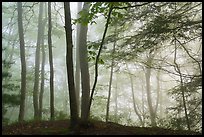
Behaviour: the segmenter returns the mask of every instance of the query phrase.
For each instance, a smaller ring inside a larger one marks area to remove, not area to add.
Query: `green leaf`
[[[100,64],[104,64],[104,63],[103,59],[99,59],[98,62]]]

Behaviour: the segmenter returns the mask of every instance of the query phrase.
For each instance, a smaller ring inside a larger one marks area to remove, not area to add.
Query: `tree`
[[[82,94],[81,101],[81,119],[84,124],[88,122],[89,112],[88,106],[89,108],[90,86],[89,69],[88,63],[87,48],[87,36],[88,24],[86,25],[80,24],[79,33],[79,51],[80,61],[81,79]],[[83,6],[83,12],[88,12],[83,14],[88,14],[89,4],[85,2]]]
[[[72,41],[72,33],[71,22],[70,7],[70,3],[68,2],[64,2],[64,8],[65,18],[65,22],[66,40],[67,47],[66,58],[67,71],[68,83],[69,91],[70,109],[71,112],[70,117],[70,125],[72,128],[76,126],[78,122],[78,111],[76,97],[75,86],[74,82],[73,65],[73,59],[72,50],[73,46]]]
[[[132,94],[133,104],[134,110],[139,119],[139,120],[143,128],[144,126],[144,119],[143,121],[140,111],[139,113],[138,105],[140,105],[136,103],[136,101],[134,91],[133,77],[131,73],[130,72],[129,67],[128,69],[128,65],[129,64],[125,63],[126,65],[126,69],[127,67],[128,74],[130,78],[131,88]]]
[[[110,19],[111,14],[113,9],[113,5],[111,4],[109,4],[109,10],[106,23],[105,28],[102,39],[99,49],[98,53],[96,57],[95,66],[95,77],[93,87],[91,93],[90,99],[89,103],[90,101],[89,106],[89,112],[90,114],[90,110],[92,101],[95,88],[97,83],[98,73],[98,65],[100,54],[102,50],[102,48],[106,34],[108,27]]]
[[[39,120],[39,107],[38,100],[39,84],[39,72],[40,56],[40,47],[42,35],[43,34],[42,29],[43,31],[42,27],[43,23],[42,22],[43,6],[43,2],[41,2],[39,8],[39,12],[38,25],[38,29],[37,44],[36,48],[35,61],[35,77],[34,84],[33,97],[34,113],[34,118],[35,120]]]
[[[54,120],[54,73],[53,62],[52,47],[51,30],[52,32],[51,16],[51,2],[48,2],[48,20],[49,18],[48,25],[49,27],[48,32],[48,43],[49,55],[50,71],[50,110],[51,114],[50,119],[53,120]]]
[[[77,104],[79,105],[77,105],[79,109],[78,111],[80,112],[80,106],[79,108],[80,104],[80,64],[79,49],[79,45],[80,47],[79,43],[80,39],[79,40],[80,30],[80,25],[78,22],[77,26],[76,37],[76,63],[75,78],[76,94],[77,100]],[[77,5],[77,9],[78,15],[77,13],[77,18],[79,18],[79,12],[81,11],[82,7],[82,2],[78,2]]]
[[[198,57],[194,58],[189,54],[190,48],[187,50],[185,49],[186,45],[191,43],[193,41],[199,40],[201,32],[201,27],[202,27],[200,19],[201,15],[199,11],[201,10],[200,3],[149,3],[148,6],[152,8],[147,8],[143,6],[139,8],[131,9],[135,12],[129,12],[128,16],[125,17],[128,23],[127,19],[136,20],[143,22],[140,28],[139,26],[137,31],[132,35],[127,36],[123,37],[123,43],[118,48],[119,54],[117,59],[126,60],[132,60],[136,57],[140,58],[139,55],[144,52],[150,49],[158,46],[159,43],[163,46],[160,48],[164,49],[168,47],[166,43],[172,45],[172,41],[174,41],[174,33],[176,33],[176,38],[181,40],[180,44],[185,51],[188,56],[193,60],[193,65],[197,64],[198,68],[197,71],[201,72],[201,68],[200,61],[201,61]],[[150,54],[148,59],[150,63],[151,64],[147,64],[146,69],[146,77],[147,93],[150,93],[150,86],[148,86],[150,83],[151,69],[155,68],[151,62],[152,61]],[[169,69],[164,71],[168,72],[170,76],[170,74],[174,74],[179,77],[179,74],[177,74],[168,68]],[[154,111],[150,111],[152,114],[152,123],[154,118]],[[161,65],[157,65],[160,66],[156,69],[160,69],[164,70]],[[159,100],[157,96],[156,107],[157,108]],[[152,100],[148,99],[149,104],[152,104]],[[170,65],[174,66],[171,61],[171,64],[167,63],[166,65]],[[151,110],[155,110],[153,108],[149,105]],[[181,73],[181,75],[185,76],[185,73]],[[193,76],[189,75],[185,78]],[[199,75],[195,75],[192,77],[196,77]],[[156,95],[160,95],[158,91]],[[192,53],[196,56],[198,54]],[[139,14],[135,14],[136,11]],[[150,95],[147,96],[150,98]],[[164,55],[167,56],[169,55]],[[159,59],[162,60],[164,59]]]
[[[116,76],[116,83],[115,87],[116,85],[115,90],[114,100],[115,102],[115,109],[114,114],[115,118],[115,122],[117,122],[117,118],[118,108],[118,88],[117,77],[117,73]]]
[[[149,55],[147,59],[145,70],[146,70],[145,74],[146,82],[146,86],[147,98],[148,104],[150,115],[151,125],[154,127],[156,127],[156,117],[157,107],[156,107],[154,108],[153,106],[151,92],[150,78],[151,76],[151,68],[152,62],[156,52],[154,52],[151,50],[150,49]],[[155,103],[157,103],[156,106],[157,106],[158,102]]]
[[[113,74],[114,60],[114,56],[113,58],[115,51],[116,41],[115,41],[113,45],[112,57],[111,64],[111,66],[110,79],[109,83],[108,98],[106,110],[106,122],[108,122],[109,114],[110,99],[111,95],[111,91],[112,81]],[[115,34],[117,30],[117,25],[116,23],[115,30]],[[115,38],[116,39],[116,35]],[[116,100],[115,102],[117,102]]]
[[[179,73],[180,81],[180,88],[182,95],[182,100],[185,114],[186,122],[188,130],[190,130],[190,126],[189,119],[187,112],[187,108],[185,96],[185,91],[184,87],[185,89],[183,79],[180,68],[176,61],[177,55],[177,49],[176,40],[175,43],[175,50],[174,54],[175,52],[174,57],[175,70]]]
[[[45,11],[45,16],[46,16],[43,21],[43,28],[42,26],[43,30],[41,31],[43,31],[41,47],[42,47],[42,57],[41,72],[41,84],[40,88],[39,101],[39,116],[40,120],[42,119],[42,115],[43,101],[44,87],[45,71],[44,67],[45,69],[45,59],[46,55],[45,51],[44,34],[45,26],[47,21],[46,10]],[[45,9],[46,7],[46,2],[45,4]]]
[[[20,50],[21,66],[21,97],[20,104],[19,119],[18,118],[19,122],[20,122],[24,120],[25,110],[25,104],[26,88],[26,65],[25,54],[25,50],[24,35],[23,30],[22,13],[22,3],[20,2],[17,3],[18,15],[18,28],[19,34],[20,46]]]
[[[7,125],[10,119],[7,116],[6,118],[6,114],[11,107],[19,106],[21,101],[20,98],[19,94],[12,93],[12,91],[19,91],[20,89],[20,84],[18,85],[13,81],[12,80],[12,74],[10,70],[12,65],[15,63],[11,61],[12,59],[13,53],[11,52],[10,56],[8,61],[7,58],[5,56],[6,53],[10,53],[10,52],[6,51],[8,47],[3,48],[2,46],[2,125]]]

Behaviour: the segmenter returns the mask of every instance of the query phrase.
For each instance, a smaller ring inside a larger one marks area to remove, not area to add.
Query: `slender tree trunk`
[[[108,97],[106,111],[106,122],[108,122],[109,114],[110,99],[111,95],[111,89],[112,83],[113,71],[114,61],[114,57],[112,57],[111,66],[110,78],[109,85]],[[115,51],[116,41],[116,36],[115,38],[115,42],[114,40],[112,55],[114,55]],[[115,33],[116,35],[117,26],[115,28]]]
[[[134,90],[134,86],[133,81],[132,74],[130,74],[130,71],[126,62],[126,67],[128,71],[129,74],[131,87],[132,95],[133,102],[134,110],[139,119],[142,126],[144,126],[143,123],[142,117],[140,113],[139,112],[138,107],[137,109],[137,104],[135,100]]]
[[[73,47],[72,38],[71,18],[70,11],[70,6],[69,2],[64,2],[64,6],[65,20],[65,27],[66,35],[67,49],[66,58],[68,81],[69,90],[70,108],[71,113],[70,120],[70,124],[72,128],[76,126],[78,123],[78,111],[76,99],[76,95],[74,82],[73,65],[73,57],[72,52]]]
[[[145,115],[144,102],[145,102],[144,99],[144,86],[145,85],[141,84],[142,92],[142,115],[143,119],[142,117],[143,124],[142,122],[142,127],[145,127]],[[143,84],[144,82],[143,76],[141,80],[142,82]]]
[[[54,73],[53,62],[52,47],[52,43],[51,34],[52,36],[51,32],[52,30],[51,15],[51,2],[48,2],[48,26],[49,26],[48,31],[48,40],[49,56],[50,72],[50,113],[51,111],[50,119],[53,120],[54,120]]]
[[[69,99],[68,94],[67,81],[66,76],[63,81],[63,85],[64,97],[64,110],[68,116],[68,109],[69,111],[68,106],[68,97]],[[66,69],[66,68],[65,67],[65,69]]]
[[[23,121],[24,120],[25,110],[25,104],[26,88],[26,65],[25,54],[25,50],[24,35],[23,30],[22,13],[22,2],[17,2],[18,18],[18,28],[19,34],[20,46],[20,50],[21,66],[21,97],[20,104],[19,119],[18,117],[19,122]]]
[[[45,53],[44,49],[45,51],[44,46],[43,44],[42,47],[43,45],[42,50],[42,57],[41,72],[41,84],[40,88],[39,103],[39,115],[40,121],[42,119],[42,115],[43,101],[44,87],[44,72],[45,58]]]
[[[88,110],[89,105],[90,91],[90,80],[89,71],[88,62],[87,40],[87,34],[88,26],[83,26],[85,25],[80,24],[79,45],[79,54],[80,58],[81,76],[81,82],[82,90],[81,107],[81,119],[83,124],[85,124],[88,122],[89,112],[89,108]],[[84,11],[88,12],[89,8],[89,4],[85,2],[83,8]]]
[[[102,52],[102,47],[104,42],[105,36],[107,31],[110,18],[113,8],[112,4],[109,9],[109,11],[105,27],[104,33],[102,39],[102,40],[98,53],[96,57],[95,68],[95,78],[93,86],[91,93],[90,101],[88,102],[90,102],[89,105],[89,112],[90,114],[90,110],[92,101],[95,88],[97,83],[98,73],[98,61],[100,56],[101,50]]]
[[[161,94],[160,87],[160,72],[158,71],[156,76],[157,82],[157,96],[155,110],[155,114],[156,112],[156,111],[158,108],[158,106],[160,102],[160,92]],[[162,105],[161,103],[160,106]]]
[[[42,22],[43,6],[43,2],[40,3],[39,11],[38,26],[38,30],[37,45],[36,49],[35,62],[35,77],[34,84],[33,97],[34,113],[34,118],[35,120],[39,120],[39,111],[38,100],[39,84],[39,72],[40,56],[40,46],[42,34]]]
[[[117,80],[118,82],[117,78],[117,74],[116,77],[116,82],[115,95],[115,99],[114,97],[115,101],[115,115],[114,113],[115,118],[115,122],[117,122],[117,118],[118,106],[117,101],[118,91]]]
[[[150,113],[151,124],[154,128],[156,125],[156,115],[153,107],[151,94],[150,79],[151,73],[151,69],[150,65],[151,67],[152,58],[153,58],[150,52],[148,59],[147,59],[146,74],[145,72],[146,80],[146,85],[147,97],[148,105]]]
[[[76,66],[75,77],[75,81],[76,91],[77,105],[79,109],[81,107],[79,107],[80,105],[80,66],[79,47],[80,45],[79,44],[80,38],[79,40],[80,30],[80,24],[77,24],[76,39]],[[79,13],[81,11],[82,7],[82,2],[78,2],[77,8],[77,12]],[[79,14],[77,14],[77,18],[81,17],[79,15]],[[79,112],[80,115],[80,109],[78,110]]]
[[[182,74],[179,66],[176,61],[176,57],[177,51],[176,53],[177,49],[176,42],[175,40],[175,50],[174,59],[174,63],[176,67],[176,71],[179,73],[180,79],[180,86],[182,97],[183,104],[184,110],[186,121],[187,126],[188,130],[192,130],[190,128],[190,124],[187,112],[187,109],[185,97],[185,87],[184,87]]]
[[[159,102],[160,106],[159,110],[160,108],[160,115],[161,119],[163,116],[163,95],[161,91],[160,93],[160,97]],[[162,84],[160,84],[160,89],[162,89]]]
[[[42,49],[42,57],[41,72],[41,84],[40,88],[39,103],[39,119],[42,120],[42,115],[43,101],[44,87],[44,75],[45,69],[44,71],[45,63],[45,53],[44,38],[44,33],[45,27],[47,20],[47,18],[45,18],[43,22],[43,28],[42,32],[43,30],[42,41],[42,47],[41,45]],[[45,9],[46,7],[46,2],[45,4]],[[46,9],[45,10],[46,12]],[[45,15],[46,17],[46,14]]]

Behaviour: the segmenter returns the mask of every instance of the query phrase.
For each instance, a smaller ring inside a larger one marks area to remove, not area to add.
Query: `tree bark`
[[[146,85],[147,97],[148,105],[150,113],[151,125],[154,127],[156,127],[156,116],[155,111],[153,107],[151,93],[150,79],[151,73],[151,67],[150,67],[152,63],[152,60],[153,58],[151,53],[149,53],[149,56],[147,60],[146,73],[145,72],[146,81]]]
[[[76,95],[74,82],[73,65],[73,57],[72,52],[73,47],[72,40],[72,36],[71,19],[70,10],[70,6],[69,2],[64,2],[64,6],[65,20],[65,25],[67,48],[66,58],[67,72],[69,90],[70,108],[71,113],[70,120],[70,125],[72,128],[76,126],[78,123],[78,111],[76,99]]]
[[[131,88],[132,94],[133,104],[134,110],[139,119],[142,126],[144,126],[144,124],[141,114],[140,115],[139,111],[137,107],[137,104],[135,100],[134,90],[134,86],[133,81],[132,74],[130,74],[130,71],[126,62],[126,67],[128,71],[130,79]]]
[[[20,104],[19,119],[18,117],[19,122],[23,121],[24,120],[25,110],[25,104],[26,88],[26,65],[25,54],[25,50],[24,35],[23,30],[22,13],[22,2],[17,2],[18,18],[18,26],[19,36],[20,46],[20,50],[21,66],[21,89]]]
[[[80,32],[79,37],[79,50],[81,73],[81,84],[82,90],[81,107],[81,119],[83,124],[85,124],[88,122],[89,112],[89,108],[88,110],[89,105],[90,91],[90,80],[89,71],[88,62],[87,40],[87,34],[88,26],[83,26],[85,25],[80,24],[80,29],[79,27]],[[89,6],[89,4],[85,2],[83,8],[84,11],[88,12]]]
[[[102,39],[102,40],[98,53],[96,57],[95,68],[95,78],[93,86],[91,93],[90,101],[88,102],[90,102],[89,105],[89,114],[90,112],[91,105],[93,97],[93,96],[97,81],[98,75],[98,62],[100,55],[100,54],[102,50],[102,48],[106,34],[108,27],[110,18],[113,8],[112,4],[111,6],[110,4],[109,11],[105,27],[104,33]]]
[[[51,2],[48,2],[48,27],[49,25],[48,32],[48,40],[49,56],[50,72],[50,113],[51,111],[50,119],[53,120],[54,120],[54,73],[53,62],[52,47],[52,43],[51,34],[52,36],[51,32],[52,30],[51,15]]]
[[[45,27],[47,20],[47,16],[43,21],[43,27],[41,28],[43,28],[42,32],[43,30],[42,41],[42,47],[41,45],[42,51],[42,56],[41,71],[41,84],[40,88],[39,103],[39,119],[42,120],[42,115],[43,101],[44,87],[44,77],[45,69],[44,71],[45,63],[45,53],[44,38],[44,33]],[[46,2],[45,4],[45,9],[46,7]],[[45,15],[46,17],[46,14]]]
[[[34,113],[34,118],[35,120],[39,120],[39,107],[38,100],[39,84],[39,72],[40,56],[40,46],[42,34],[42,20],[43,6],[43,2],[41,2],[39,8],[39,12],[38,25],[38,29],[37,44],[36,48],[35,61],[35,77],[34,84],[33,97]]]
[[[79,40],[80,30],[80,24],[77,24],[76,39],[76,64],[75,79],[75,85],[76,91],[77,105],[79,109],[79,110],[78,110],[80,114],[80,107],[79,108],[80,104],[80,64],[79,49],[79,45],[80,47],[79,43],[80,39]],[[82,2],[78,2],[77,8],[77,12],[79,13],[80,12],[82,8]],[[79,18],[79,14],[78,15],[77,13],[77,18]]]
[[[158,108],[158,106],[160,102],[160,72],[158,71],[156,76],[157,82],[157,96],[155,110],[155,114],[156,112],[156,111]],[[161,103],[160,106],[162,105]]]
[[[116,76],[116,82],[115,95],[114,99],[115,101],[115,115],[114,113],[115,118],[115,122],[117,122],[117,118],[118,106],[117,99],[118,93],[116,92],[118,92],[117,79],[117,74]]]
[[[110,79],[109,84],[108,97],[106,111],[106,122],[108,122],[109,114],[110,99],[111,95],[111,88],[112,84],[113,70],[114,61],[114,57],[113,56],[111,62],[111,66]],[[114,55],[115,51],[116,41],[116,36],[115,38],[115,42],[114,40],[112,55]],[[116,35],[117,26],[115,28],[115,33]]]
[[[144,86],[142,83],[141,86],[142,90],[141,88],[142,92],[142,118],[143,124],[142,122],[142,127],[145,127],[145,107],[144,102],[145,104],[144,97]],[[144,80],[142,76],[141,82],[144,83]]]
[[[175,41],[175,47],[174,58],[174,62],[176,69],[176,70],[179,74],[180,80],[180,89],[181,91],[183,104],[184,110],[186,121],[187,126],[188,130],[191,130],[190,125],[190,124],[187,111],[187,107],[185,97],[185,87],[184,86],[182,74],[179,66],[176,61],[176,56],[177,52],[175,51],[177,51],[176,40]]]

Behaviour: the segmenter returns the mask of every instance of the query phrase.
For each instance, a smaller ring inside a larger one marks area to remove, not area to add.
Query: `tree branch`
[[[146,2],[148,3],[138,4],[132,6],[120,7],[113,7],[113,9],[125,9],[130,8],[143,6],[148,4],[152,2]]]
[[[106,24],[104,32],[102,39],[102,41],[97,55],[95,65],[95,78],[92,90],[90,100],[89,106],[88,110],[89,108],[89,112],[90,114],[90,109],[93,97],[93,94],[96,86],[98,74],[98,62],[102,48],[104,41],[108,26],[110,18],[111,13],[113,9],[112,4],[109,9],[109,11]]]

